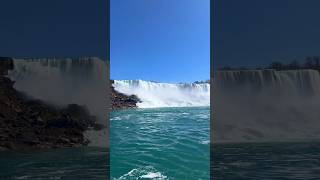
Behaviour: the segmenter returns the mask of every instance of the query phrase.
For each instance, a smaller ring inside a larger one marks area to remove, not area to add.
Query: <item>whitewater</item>
[[[191,107],[210,106],[210,83],[162,83],[149,81],[139,80],[114,80],[113,86],[115,89],[117,91],[127,95],[135,95],[142,101],[137,104],[138,108],[146,108],[169,107]]]

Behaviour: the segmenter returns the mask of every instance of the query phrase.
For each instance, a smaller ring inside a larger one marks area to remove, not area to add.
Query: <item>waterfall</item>
[[[98,58],[92,57],[81,57],[79,58],[40,58],[34,59],[30,58],[26,59],[13,59],[14,66],[13,70],[9,71],[8,77],[14,81],[15,81],[14,88],[33,98],[39,99],[59,106],[64,106],[70,104],[86,105],[90,112],[97,117],[97,123],[107,126],[107,97],[106,90],[108,87],[106,64],[106,62]],[[94,132],[88,131],[87,135],[91,142],[95,142],[95,146],[105,146],[107,141],[106,132]]]
[[[178,107],[201,106],[210,106],[210,87],[209,83],[179,83],[175,84],[165,83],[160,83],[148,81],[138,80],[115,80],[113,84],[114,88],[119,92],[129,95],[136,95],[142,102],[138,103],[138,107],[143,108],[168,107]]]
[[[320,112],[317,107],[320,107],[320,73],[316,70],[288,70],[284,71],[268,70],[244,70],[242,71],[218,71],[214,74],[213,107],[214,116],[212,125],[214,142],[221,142],[274,141],[311,140],[320,138]]]
[[[315,70],[288,70],[284,71],[266,70],[250,70],[246,71],[221,71],[216,73],[215,82],[219,88],[225,90],[229,91],[233,88],[237,88],[237,90],[245,88],[247,90],[252,90],[252,92],[260,91],[264,91],[267,89],[276,89],[276,91],[281,92],[289,93],[306,94],[306,93],[314,95],[319,94],[320,96],[320,79],[319,72]]]

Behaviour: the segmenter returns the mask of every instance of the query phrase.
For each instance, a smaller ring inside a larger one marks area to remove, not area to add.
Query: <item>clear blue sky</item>
[[[319,19],[320,15],[319,10],[320,4],[320,0],[268,0],[264,1],[254,0],[214,0],[213,9],[213,19],[214,59],[214,63],[216,67],[220,67],[228,65],[233,66],[261,66],[266,65],[273,61],[278,61],[287,62],[294,59],[303,60],[305,56],[320,56],[320,24]]]
[[[51,57],[53,56],[60,57],[95,56],[106,58],[108,45],[107,40],[107,0],[1,0],[0,3],[0,56],[19,57]]]
[[[111,19],[110,28],[111,47],[110,51],[111,59],[111,79],[138,79],[151,80],[163,82],[192,82],[198,80],[205,80],[209,79],[210,71],[210,0],[111,0]]]

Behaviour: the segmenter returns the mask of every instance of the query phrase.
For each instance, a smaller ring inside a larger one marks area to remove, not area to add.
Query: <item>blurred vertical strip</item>
[[[211,0],[210,3],[210,87],[211,85],[210,94],[210,138],[211,136],[210,141],[210,179],[213,179],[213,130],[213,108],[213,87],[214,69],[214,60],[213,51],[214,53],[213,46],[214,48],[213,41],[214,36],[213,29],[213,1],[215,0]]]
[[[110,96],[111,98],[110,83],[110,0],[105,0],[107,1],[106,5],[107,3],[106,11],[107,21],[106,25],[107,25],[106,31],[107,29],[107,37],[106,41],[107,41],[106,57],[106,61],[107,69],[106,67],[107,75],[107,87],[106,91],[107,95],[107,105],[108,103],[107,112],[107,116],[106,118],[108,122],[107,123],[107,129],[108,127],[107,136],[107,144],[108,150],[107,165],[108,168],[107,169],[108,179],[110,179],[110,146],[109,142],[110,134],[110,117],[111,103]]]

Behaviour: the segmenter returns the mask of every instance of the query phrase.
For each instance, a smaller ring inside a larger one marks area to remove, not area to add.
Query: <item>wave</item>
[[[163,180],[168,179],[167,176],[165,176],[159,172],[154,168],[151,166],[148,166],[140,168],[136,169],[133,169],[127,173],[118,178],[114,178],[114,180],[120,180],[137,179],[148,179]]]
[[[135,95],[143,102],[137,103],[138,107],[143,108],[169,107],[181,107],[204,106],[210,106],[210,87],[209,83],[180,83],[178,84],[162,83],[140,80],[114,80],[113,86],[116,91],[123,93],[127,95]]]
[[[92,115],[96,115],[98,123],[107,126],[107,111],[106,90],[108,81],[107,80],[107,67],[106,62],[98,58],[92,57],[82,57],[80,58],[62,58],[14,59],[14,69],[8,72],[8,77],[14,81],[15,81],[14,88],[25,93],[29,96],[50,103],[60,106],[64,106],[70,104],[86,105]],[[93,146],[106,146],[107,139],[105,133],[95,133],[89,130],[86,135],[92,142],[100,143]],[[105,140],[95,140],[103,138]]]

